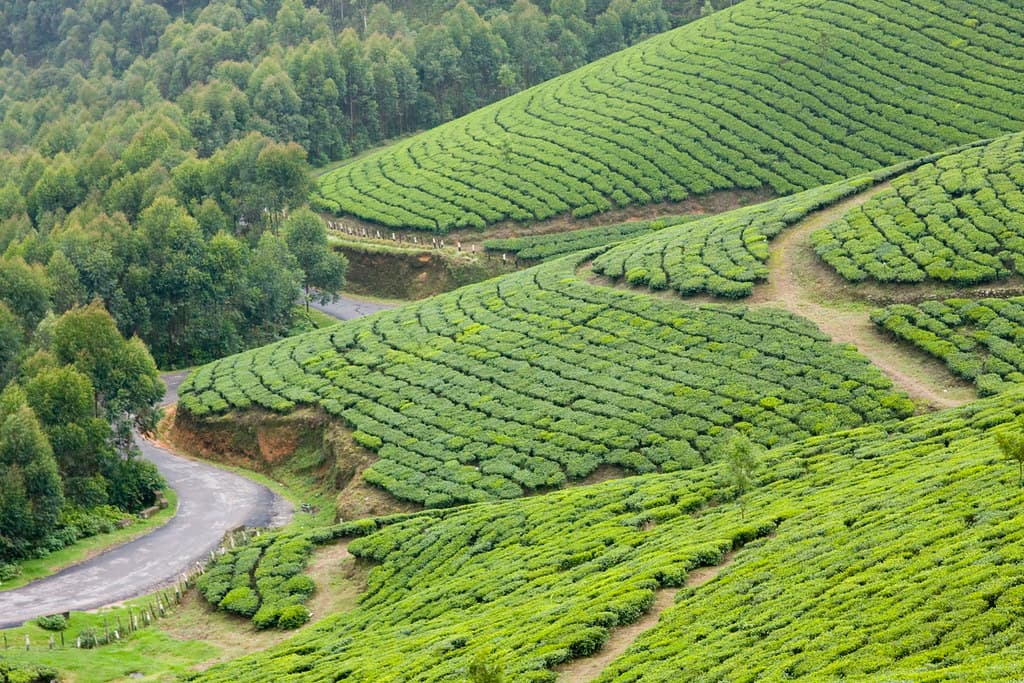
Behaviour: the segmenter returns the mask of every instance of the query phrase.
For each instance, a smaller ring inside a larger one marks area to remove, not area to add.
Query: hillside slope
[[[525,499],[422,514],[392,524],[349,545],[350,552],[375,564],[358,608],[332,617],[276,648],[200,674],[199,681],[461,681],[477,656],[502,666],[509,681],[555,681],[551,666],[595,652],[615,625],[631,623],[648,610],[659,587],[681,586],[693,568],[717,564],[727,550],[738,547],[734,563],[711,583],[684,591],[675,606],[601,677],[602,681],[773,680],[805,676],[825,681],[851,675],[859,680],[1016,680],[1024,673],[1018,652],[1023,643],[1020,567],[1024,518],[1017,513],[1024,499],[1015,464],[1001,461],[993,434],[1008,430],[1023,405],[1020,391],[951,411],[809,439],[762,455],[753,490],[738,505],[724,472],[716,467],[632,478]]]
[[[768,186],[780,193],[792,193],[959,144],[1018,130],[1024,122],[1024,39],[1024,14],[1013,0],[987,0],[978,3],[911,1],[764,0],[744,3],[657,37],[324,175],[319,184],[323,207],[390,226],[443,232],[462,226],[480,227],[508,218],[529,222],[569,211],[585,216],[616,205],[641,204],[722,189]]]
[[[739,431],[765,446],[911,413],[914,405],[891,389],[891,382],[850,347],[832,344],[814,326],[784,311],[723,306],[691,307],[585,283],[573,274],[579,256],[560,260],[213,363],[196,370],[181,387],[179,416],[193,420],[235,409],[259,408],[287,412],[299,404],[319,406],[351,427],[356,441],[381,456],[364,478],[401,498],[436,506],[512,497],[585,477],[602,464],[614,464],[636,473],[691,468],[714,458],[729,435]]]

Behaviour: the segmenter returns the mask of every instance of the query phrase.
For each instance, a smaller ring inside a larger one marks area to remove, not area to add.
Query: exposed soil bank
[[[290,469],[313,479],[328,492],[336,493],[336,518],[347,520],[417,510],[419,506],[398,500],[386,492],[365,482],[361,475],[377,459],[376,455],[354,443],[349,430],[333,421],[321,411],[305,408],[286,415],[253,410],[229,413],[222,416],[195,419],[185,413],[175,415],[167,435],[171,443],[183,452],[214,461],[238,466],[264,473],[272,473],[274,468],[287,465]]]

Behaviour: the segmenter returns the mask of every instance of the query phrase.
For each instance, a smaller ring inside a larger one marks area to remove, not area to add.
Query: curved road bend
[[[20,588],[0,593],[0,628],[14,627],[39,616],[67,611],[92,609],[140,595],[172,582],[195,563],[204,559],[219,545],[225,532],[239,526],[278,526],[288,523],[293,512],[290,503],[263,486],[248,479],[201,462],[185,459],[144,440],[139,440],[142,456],[155,463],[169,484],[178,494],[178,511],[174,518],[164,526],[136,540],[114,548],[92,559]],[[346,298],[327,304],[311,304],[319,310],[342,320],[355,319],[393,306]],[[190,371],[185,370],[161,375],[167,387],[162,406],[177,403],[177,388]]]
[[[92,559],[20,588],[0,593],[0,628],[12,627],[39,616],[67,611],[92,609],[140,595],[172,582],[198,561],[205,559],[220,543],[225,532],[239,526],[279,526],[288,522],[292,514],[291,504],[265,487],[244,477],[204,463],[183,458],[141,439],[142,456],[155,463],[167,482],[178,494],[178,512],[168,523],[143,537],[112,549]],[[171,394],[184,376],[184,372],[165,376]]]

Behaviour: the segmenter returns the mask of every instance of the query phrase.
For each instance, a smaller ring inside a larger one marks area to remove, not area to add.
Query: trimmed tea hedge
[[[1023,121],[1024,17],[1016,0],[987,0],[972,3],[907,0],[903,2],[763,0],[743,3],[656,37],[322,175],[315,201],[319,208],[397,228],[443,232],[462,227],[480,228],[507,219],[528,222],[568,213],[583,217],[618,206],[680,199],[717,190],[767,187],[786,195],[974,140],[1021,130]]]
[[[871,319],[898,339],[908,342],[945,362],[953,373],[976,384],[980,394],[987,395],[1003,391],[1015,384],[1024,383],[1024,298],[930,301],[917,305],[894,305],[875,311]]]
[[[271,628],[277,626],[283,610],[290,606],[303,604],[316,587],[310,578],[301,574],[315,546],[304,534],[280,533],[263,535],[220,556],[207,567],[207,572],[198,580],[198,588],[207,601],[223,610],[251,619],[257,628]]]

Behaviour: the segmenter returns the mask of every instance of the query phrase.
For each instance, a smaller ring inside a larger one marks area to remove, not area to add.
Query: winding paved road
[[[39,616],[74,610],[92,609],[137,596],[173,582],[187,569],[208,556],[220,543],[226,531],[242,525],[253,527],[282,526],[290,520],[293,512],[291,504],[265,487],[243,477],[202,462],[186,459],[144,440],[139,440],[142,456],[155,463],[167,482],[178,493],[178,512],[170,522],[145,536],[107,551],[96,557],[20,588],[0,593],[0,628],[14,627]],[[330,304],[310,304],[318,309],[341,320],[355,319],[393,306],[342,297]],[[162,374],[167,389],[162,405],[177,403],[177,390],[189,370]]]
[[[379,303],[351,298],[342,296],[334,302],[323,304],[311,301],[309,306],[343,321],[350,320],[395,307],[395,305]]]
[[[278,526],[288,523],[292,514],[291,504],[265,487],[239,475],[225,471],[208,464],[179,457],[147,441],[139,440],[143,457],[155,463],[167,482],[178,494],[178,512],[170,522],[145,536],[110,550],[92,559],[20,588],[0,593],[0,628],[12,627],[39,616],[67,611],[92,609],[143,594],[174,581],[187,569],[208,556],[220,543],[225,532],[241,525],[253,527]],[[169,390],[165,400],[176,396],[176,389],[186,373],[164,375]]]

